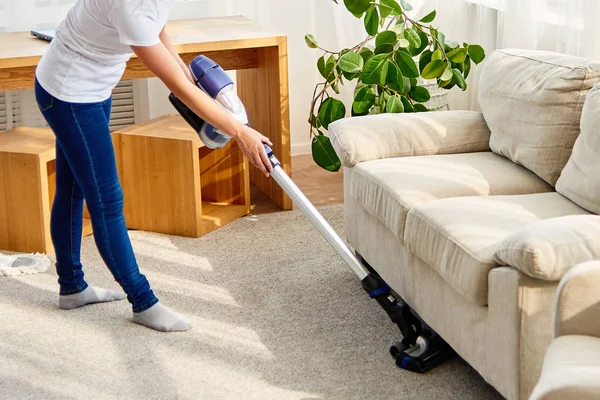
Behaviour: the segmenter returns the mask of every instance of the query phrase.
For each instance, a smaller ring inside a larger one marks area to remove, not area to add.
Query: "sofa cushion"
[[[600,338],[585,336],[573,336],[561,337],[555,340],[549,348],[546,355],[540,380],[529,400],[571,400],[594,399],[600,398]]]
[[[580,132],[580,119],[586,95],[593,86],[600,81],[600,62],[549,52],[525,50],[500,50],[491,54],[482,71],[479,100],[483,113],[492,133],[490,143],[492,151],[505,156],[533,171],[549,183],[554,185],[571,154],[573,146]]]
[[[580,263],[600,259],[600,217],[595,215],[580,215],[576,216],[569,216],[539,221],[528,225],[508,236],[501,242],[495,253],[495,259],[498,263],[511,266],[534,278],[552,281],[559,281],[569,269]]]
[[[507,236],[527,225],[540,220],[570,215],[590,214],[556,192],[538,194],[514,196],[467,197],[441,200],[415,206],[409,211],[406,224],[405,243],[411,251],[438,272],[444,280],[466,299],[479,305],[487,305],[488,275],[491,269],[500,266],[495,260],[494,255],[500,244]]]
[[[583,110],[581,125],[581,133],[574,146],[573,152],[557,183],[556,190],[582,207],[596,214],[600,214],[600,162],[600,85],[596,85],[588,94]]]
[[[370,214],[386,225],[399,240],[403,240],[406,217],[409,210],[415,205],[440,199],[463,196],[477,196],[523,194],[546,192],[554,190],[536,175],[506,159],[491,152],[402,158],[395,158],[363,162],[344,172],[346,196],[351,196]]]
[[[403,157],[490,151],[489,145],[490,131],[481,113],[467,110],[455,110],[423,113],[380,114],[341,119],[329,125],[328,131],[333,146],[344,167],[353,167],[360,162],[397,157]]]

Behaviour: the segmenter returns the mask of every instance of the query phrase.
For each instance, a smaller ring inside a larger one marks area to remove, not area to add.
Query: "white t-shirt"
[[[78,0],[68,13],[67,17],[58,27],[55,37],[37,67],[36,75],[42,87],[52,95],[62,101],[76,103],[85,103],[100,102],[109,98],[114,88],[123,76],[127,62],[133,54],[130,45],[139,46],[150,46],[160,43],[159,35],[167,22],[176,0]]]

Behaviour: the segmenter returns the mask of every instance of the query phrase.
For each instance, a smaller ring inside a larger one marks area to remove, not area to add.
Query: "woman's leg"
[[[152,291],[146,277],[140,273],[129,238],[123,214],[123,194],[118,177],[112,139],[106,115],[110,112],[110,100],[104,103],[84,104],[68,103],[52,98],[52,105],[48,108],[46,97],[51,96],[39,86],[37,92],[40,107],[48,123],[56,135],[58,143],[83,194],[90,212],[97,247],[104,261],[117,281],[124,290],[133,306],[135,321],[159,330],[187,330],[190,326],[184,318],[157,304],[158,300]]]
[[[51,213],[50,230],[57,260],[56,267],[61,296],[71,295],[83,292],[88,286],[85,280],[80,259],[80,251],[82,231],[83,205],[84,199],[80,189],[76,182],[60,145],[56,144],[56,190]]]
[[[74,309],[88,304],[121,300],[126,299],[123,293],[95,287],[90,287],[84,279],[84,274],[80,258],[82,234],[83,210],[84,198],[80,188],[76,181],[62,149],[57,141],[56,148],[56,190],[51,215],[51,235],[57,260],[56,267],[60,288],[59,307],[65,309]]]

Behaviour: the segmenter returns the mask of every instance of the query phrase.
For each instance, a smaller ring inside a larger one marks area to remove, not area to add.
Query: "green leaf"
[[[402,80],[402,75],[400,70],[396,63],[392,61],[388,61],[390,64],[388,69],[387,82],[388,84],[392,84],[401,82]]]
[[[386,112],[389,113],[403,113],[404,111],[404,107],[401,96],[397,95],[392,95],[387,101],[386,108]]]
[[[456,84],[458,86],[464,91],[467,89],[467,85],[465,80],[460,71],[456,69],[453,69],[453,73],[454,75],[453,80]]]
[[[452,75],[450,79],[448,80],[440,80],[440,84],[439,82],[440,87],[445,88],[446,88],[453,83],[453,73],[452,71]]]
[[[413,6],[405,0],[400,0],[400,3],[402,7],[405,11],[411,11],[413,10]]]
[[[372,57],[369,60],[365,65],[362,72],[361,79],[363,83],[368,84],[374,84],[378,83],[379,79],[380,71],[383,65],[386,61],[389,55],[385,54],[380,54]]]
[[[474,63],[477,64],[481,63],[485,58],[485,51],[481,46],[477,45],[469,45],[468,49],[468,53]]]
[[[422,44],[418,47],[411,47],[410,52],[412,56],[416,56],[422,53],[429,45],[429,39],[427,35],[423,32],[421,30],[417,30],[417,33],[420,38]]]
[[[424,87],[418,86],[416,86],[411,89],[410,94],[411,98],[416,101],[419,102],[426,102],[430,100],[431,96],[428,90]]]
[[[458,48],[454,50],[447,54],[448,59],[453,62],[456,63],[463,63],[465,60],[467,56],[467,49],[465,48]]]
[[[431,60],[441,60],[443,58],[443,54],[442,51],[438,49],[433,52]]]
[[[443,74],[439,79],[442,81],[445,81],[452,80],[453,76],[453,69],[449,66],[448,66]]]
[[[321,125],[317,117],[312,113],[311,112],[311,116],[309,118],[309,123],[310,123],[312,127],[317,128],[317,129],[321,127]]]
[[[375,6],[371,6],[368,10],[364,20],[365,29],[369,35],[373,36],[377,35],[379,27],[379,15],[378,10]]]
[[[368,86],[363,86],[357,93],[354,99],[353,106],[353,111],[358,114],[362,114],[366,112],[374,105],[376,96],[375,92],[372,87]]]
[[[323,78],[327,78],[326,73],[325,64],[325,60],[324,56],[323,56],[318,59],[317,66],[318,70],[323,77]]]
[[[383,96],[378,97],[376,101],[376,105],[383,111],[381,112],[385,112],[386,102],[384,96],[382,95]]]
[[[401,92],[406,95],[407,94],[409,93],[412,87],[412,84],[410,79],[406,77],[403,77],[403,89]]]
[[[428,14],[419,21],[425,23],[429,23],[431,22],[435,19],[436,15],[437,14],[435,10]]]
[[[414,108],[411,103],[409,99],[405,96],[401,96],[403,97],[401,98],[403,105],[405,114],[406,113],[410,113],[414,112]]]
[[[368,114],[369,115],[373,115],[380,114],[381,112],[381,110],[379,106],[374,106]]]
[[[403,33],[406,27],[404,23],[403,22],[399,22],[391,28],[398,36],[403,35]]]
[[[331,86],[332,88],[336,94],[340,94],[339,85],[339,81],[333,82]]]
[[[347,79],[349,81],[351,81],[359,77],[360,75],[360,73],[351,74],[351,73],[344,72],[343,75],[343,77]]]
[[[408,48],[410,46],[410,42],[404,38],[400,38],[397,43],[398,47],[401,48]]]
[[[399,68],[394,61],[392,62],[388,69],[387,80],[387,86],[391,89],[399,93],[404,93],[404,78]]]
[[[353,52],[348,52],[341,56],[340,59],[339,66],[342,71],[349,73],[356,73],[361,71],[364,65],[364,61],[362,57],[358,54]]]
[[[385,43],[376,47],[375,52],[375,54],[379,54],[390,53],[394,51],[394,48],[392,44]]]
[[[332,54],[327,60],[325,66],[325,72],[324,76],[330,83],[335,77],[335,73],[334,75],[333,70],[335,67],[336,61],[334,56]]]
[[[341,163],[331,143],[330,138],[324,135],[320,135],[313,138],[312,145],[312,153],[314,162],[324,169],[333,172],[337,172],[341,167]]]
[[[347,9],[352,13],[356,15],[362,15],[369,8],[370,4],[370,0],[344,0],[344,3]]]
[[[403,52],[400,51],[396,53],[396,62],[400,68],[401,72],[402,72],[403,76],[410,78],[415,78],[419,77],[419,71],[415,63],[415,62],[411,56]]]
[[[464,78],[467,79],[470,73],[472,64],[471,63],[471,59],[468,55],[467,57],[464,64]]]
[[[389,30],[381,32],[377,35],[376,40],[376,47],[377,47],[383,44],[389,44],[393,45],[397,42],[398,36],[394,31]]]
[[[440,77],[445,71],[447,67],[445,61],[441,60],[434,60],[423,69],[422,76],[425,79],[435,79]]]
[[[373,51],[372,51],[368,48],[363,48],[360,52],[361,57],[363,58],[365,64],[374,54]]]
[[[391,14],[400,15],[402,14],[402,10],[400,6],[397,2],[396,0],[380,0],[380,6],[382,17],[384,18],[390,15]],[[385,9],[389,10],[388,14],[384,16],[384,9]]]
[[[421,39],[420,37],[415,30],[411,27],[404,30],[404,36],[414,48],[417,48],[421,46]]]
[[[415,112],[427,112],[430,110],[427,107],[422,104],[415,104],[414,107]]]
[[[421,72],[422,72],[427,65],[432,61],[432,54],[431,50],[426,50],[421,54],[419,62],[419,68]]]
[[[445,47],[445,34],[441,32],[438,32],[437,35],[438,40],[441,44],[441,48],[444,49]]]
[[[321,105],[319,109],[319,121],[324,128],[328,129],[329,124],[345,117],[346,111],[345,105],[339,100],[330,97],[324,101]]]
[[[391,62],[388,59],[383,65],[380,71],[380,74],[379,83],[381,86],[385,86],[387,82],[387,77]]]
[[[305,36],[305,40],[307,44],[310,48],[318,48],[318,43],[317,41],[312,34],[308,34]]]

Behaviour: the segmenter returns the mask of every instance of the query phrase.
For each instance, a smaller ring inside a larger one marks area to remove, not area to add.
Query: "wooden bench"
[[[234,140],[222,149],[212,150],[205,147],[193,129],[178,115],[170,115],[124,129],[112,132],[119,174],[125,197],[124,206],[125,218],[128,228],[133,229],[189,237],[199,237],[250,213],[250,172],[249,163]]]
[[[55,137],[51,130],[36,128],[17,128],[10,131],[0,133],[0,249],[9,251],[33,253],[37,252],[49,254],[54,251],[50,235],[50,212],[55,192],[56,153],[55,148]],[[83,236],[91,235],[92,231],[90,219],[84,219]]]

